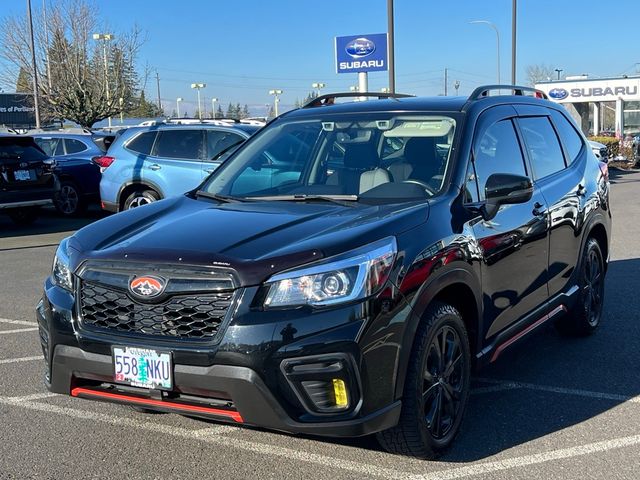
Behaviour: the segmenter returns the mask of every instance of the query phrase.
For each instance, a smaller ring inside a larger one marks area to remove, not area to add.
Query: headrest
[[[411,163],[416,163],[425,161],[427,162],[435,157],[436,137],[413,137],[406,142],[404,149],[404,158]]]
[[[379,160],[376,150],[370,143],[359,143],[357,144],[351,144],[346,147],[344,157],[344,166],[353,169],[366,170],[378,166]]]

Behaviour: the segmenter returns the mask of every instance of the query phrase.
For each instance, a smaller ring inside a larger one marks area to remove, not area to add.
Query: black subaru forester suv
[[[459,429],[468,399],[472,367],[495,361],[507,347],[549,320],[565,333],[587,335],[600,325],[610,234],[609,186],[607,166],[599,164],[578,128],[562,107],[546,100],[543,93],[525,87],[489,86],[477,89],[469,98],[405,98],[399,95],[379,95],[374,101],[334,102],[349,94],[327,95],[276,119],[242,146],[195,191],[106,218],[79,231],[60,243],[37,315],[51,392],[292,432],[328,436],[361,436],[375,433],[388,451],[430,459],[451,443]]]

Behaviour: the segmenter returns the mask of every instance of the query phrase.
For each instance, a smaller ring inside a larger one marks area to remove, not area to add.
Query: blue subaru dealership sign
[[[378,71],[385,71],[388,69],[387,64],[387,33],[359,35],[335,37],[336,73],[352,73]]]

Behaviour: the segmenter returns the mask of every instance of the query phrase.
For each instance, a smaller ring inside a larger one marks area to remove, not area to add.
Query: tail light
[[[605,181],[609,181],[609,175],[608,164],[604,162],[600,161],[599,162],[599,166],[601,173],[602,171],[603,176],[605,179]]]
[[[98,156],[93,158],[93,162],[97,164],[100,168],[102,172],[107,168],[115,161],[115,157],[105,156]]]

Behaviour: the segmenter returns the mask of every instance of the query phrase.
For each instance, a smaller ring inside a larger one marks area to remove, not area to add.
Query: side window
[[[78,140],[72,139],[65,139],[66,149],[67,154],[73,154],[82,152],[86,150],[87,150],[87,148],[85,144]]]
[[[206,159],[212,159],[221,152],[235,145],[238,145],[244,141],[244,138],[237,134],[223,131],[208,130],[206,131],[207,139],[207,150]]]
[[[59,139],[49,138],[34,138],[34,140],[39,147],[44,151],[47,156],[53,156],[57,146],[60,142]]]
[[[474,148],[474,165],[480,199],[484,199],[485,185],[489,176],[496,173],[501,173],[521,175],[526,175],[526,171],[522,151],[512,121],[508,119],[497,122],[486,129],[481,138],[478,139]]]
[[[62,156],[65,155],[63,143],[62,139],[55,139],[57,140],[56,145],[54,152],[54,155],[58,156]]]
[[[156,132],[155,131],[151,132],[145,132],[137,136],[126,145],[126,148],[134,152],[139,153],[145,155],[150,155],[153,144],[156,137]]]
[[[178,129],[174,130],[165,130],[160,132],[159,136],[154,149],[154,156],[178,159],[198,160],[202,158],[201,152],[202,150],[202,130],[195,130]]]
[[[559,135],[566,150],[568,156],[567,160],[569,164],[573,163],[580,153],[584,145],[582,138],[567,118],[561,113],[551,109],[551,116]]]
[[[527,117],[518,119],[530,159],[534,179],[540,179],[557,172],[565,168],[565,163],[563,153],[556,134],[552,126],[548,117]]]

